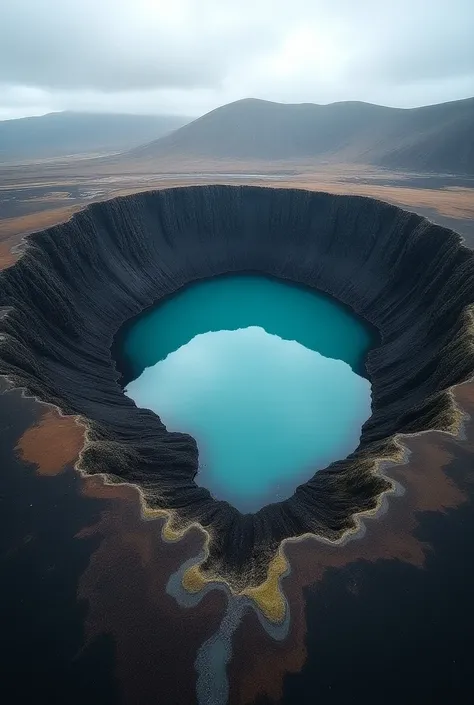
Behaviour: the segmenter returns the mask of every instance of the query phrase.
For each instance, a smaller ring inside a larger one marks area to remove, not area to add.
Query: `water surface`
[[[119,368],[124,372],[125,382],[138,376],[145,368],[161,360],[199,334],[210,331],[234,330],[256,325],[286,340],[295,340],[308,348],[319,352],[324,356],[346,361],[359,375],[366,376],[365,361],[367,351],[377,343],[376,330],[358,317],[347,307],[322,292],[281,280],[253,274],[239,274],[210,278],[188,285],[143,313],[124,326],[117,339],[115,355],[119,357]]]
[[[202,281],[185,289],[140,316],[125,329],[123,344],[129,371],[125,392],[141,407],[153,409],[169,430],[190,433],[198,443],[200,468],[195,481],[210,490],[214,497],[228,501],[243,512],[252,512],[269,503],[285,499],[319,470],[353,452],[358,447],[362,425],[371,413],[370,382],[358,372],[364,370],[364,354],[374,339],[372,330],[336,301],[312,290],[253,275],[241,275]]]

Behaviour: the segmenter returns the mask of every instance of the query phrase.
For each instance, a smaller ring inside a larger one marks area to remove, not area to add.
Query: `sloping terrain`
[[[437,105],[411,109],[390,108],[359,102],[344,102],[327,105],[305,104],[284,104],[252,99],[241,100],[216,109],[166,136],[131,150],[120,157],[127,162],[152,162],[163,159],[178,158],[285,161],[304,160],[325,160],[342,163],[355,162],[413,171],[468,174],[474,173],[474,98]]]
[[[174,116],[155,116],[58,112],[42,116],[0,121],[0,162],[6,162],[50,158],[69,155],[123,151],[145,142],[156,139],[184,125],[190,118]]]

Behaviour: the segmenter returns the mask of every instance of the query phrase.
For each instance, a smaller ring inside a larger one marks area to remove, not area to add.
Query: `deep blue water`
[[[210,490],[217,499],[227,500],[243,512],[255,511],[266,504],[284,499],[318,470],[354,451],[359,443],[361,427],[371,412],[370,381],[353,370],[361,371],[366,352],[374,340],[372,330],[337,302],[315,291],[254,275],[238,275],[202,281],[187,288],[138,317],[126,330],[123,340],[124,353],[132,372],[125,391],[139,406],[152,409],[170,430],[190,433],[197,440],[199,451],[199,470],[195,481]]]

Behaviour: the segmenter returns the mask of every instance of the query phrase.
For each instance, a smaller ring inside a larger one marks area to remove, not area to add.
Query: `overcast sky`
[[[196,116],[225,103],[248,96],[280,101],[325,103],[341,100],[362,100],[405,108],[474,96],[474,0],[238,0],[0,0],[0,119],[64,110],[109,111]]]

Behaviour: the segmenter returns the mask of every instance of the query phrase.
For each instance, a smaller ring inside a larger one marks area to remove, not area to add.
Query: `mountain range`
[[[412,109],[391,108],[360,102],[340,102],[327,105],[307,104],[285,104],[253,99],[246,99],[229,104],[212,111],[166,136],[131,150],[123,156],[126,160],[152,162],[165,158],[190,157],[204,159],[283,161],[322,160],[343,163],[349,162],[381,166],[386,168],[424,172],[474,174],[474,98]]]
[[[0,121],[0,162],[42,159],[81,154],[121,152],[143,143],[156,139],[184,125],[190,118],[174,116],[156,116],[84,113],[78,112],[58,112],[47,114],[42,116]]]
[[[340,102],[326,105],[277,103],[258,99],[244,99],[220,107],[194,120],[180,116],[145,116],[75,113],[54,113],[40,117],[0,122],[0,162],[14,161],[79,154],[115,154],[92,162],[90,168],[137,169],[165,171],[192,161],[194,165],[215,163],[260,162],[292,165],[306,163],[363,164],[395,170],[423,173],[474,175],[474,98],[411,109],[393,108],[361,102]]]

